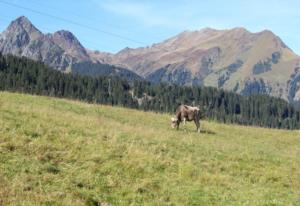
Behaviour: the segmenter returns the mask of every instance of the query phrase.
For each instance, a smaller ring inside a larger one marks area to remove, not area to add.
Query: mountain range
[[[216,87],[245,95],[254,94],[267,94],[282,98],[292,103],[300,104],[300,57],[293,52],[280,38],[270,31],[266,30],[256,33],[250,32],[244,28],[237,28],[225,30],[219,30],[208,28],[197,31],[185,31],[160,43],[149,46],[134,49],[126,48],[115,54],[90,50],[83,47],[77,39],[71,32],[62,30],[51,34],[42,34],[26,17],[22,16],[12,22],[0,36],[0,52],[4,54],[11,54],[28,57],[37,60],[42,61],[46,64],[64,72],[76,72],[91,75],[117,75],[132,79],[143,78],[155,83],[162,82],[168,82],[180,85],[200,85]]]

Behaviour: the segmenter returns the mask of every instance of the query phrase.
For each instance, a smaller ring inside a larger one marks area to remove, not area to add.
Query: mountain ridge
[[[300,105],[300,57],[291,50],[279,37],[269,30],[265,30],[253,33],[242,27],[221,30],[209,28],[193,31],[185,31],[156,44],[147,47],[131,48],[127,47],[114,54],[110,53],[90,50],[84,47],[71,32],[62,30],[49,34],[42,34],[26,17],[22,16],[12,22],[0,37],[0,52],[29,57],[35,60],[39,60],[61,71],[71,71],[75,64],[79,64],[76,69],[86,74],[83,67],[90,65],[91,69],[87,68],[92,75],[103,74],[118,74],[123,72],[124,76],[133,76],[138,75],[152,82],[167,82],[182,85],[199,85],[210,86],[231,91],[245,95],[257,93],[269,95],[282,98]],[[109,68],[105,67],[105,72],[101,71],[101,65],[113,65]],[[120,68],[115,71],[115,67]]]

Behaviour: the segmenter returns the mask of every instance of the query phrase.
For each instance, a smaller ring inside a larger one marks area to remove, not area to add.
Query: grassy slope
[[[106,106],[90,105],[78,102],[42,97],[5,93],[0,93],[0,205],[97,205],[97,201],[111,205],[300,205],[300,131],[286,131],[218,124],[213,122],[204,121],[202,126],[205,133],[197,134],[194,130],[194,124],[188,123],[186,130],[174,131],[169,128],[169,115],[164,115]]]

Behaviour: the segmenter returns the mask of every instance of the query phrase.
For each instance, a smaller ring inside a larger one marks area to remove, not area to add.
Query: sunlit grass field
[[[202,133],[196,133],[194,123],[189,123],[178,131],[170,129],[170,115],[139,111],[115,107],[87,104],[79,102],[52,98],[0,92],[0,205],[151,205],[300,205],[300,131],[275,130],[244,126],[228,125],[205,121],[201,122]]]

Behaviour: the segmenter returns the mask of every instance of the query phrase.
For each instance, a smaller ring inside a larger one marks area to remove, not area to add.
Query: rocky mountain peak
[[[74,34],[68,31],[64,30],[60,30],[49,36],[52,40],[53,42],[59,46],[73,57],[77,58],[82,61],[87,61],[89,58],[85,48],[84,48]]]
[[[7,28],[1,35],[0,47],[0,51],[3,53],[22,54],[23,50],[23,48],[27,47],[30,43],[31,42],[35,40],[43,38],[43,34],[35,27],[33,25],[26,17],[22,16],[11,22],[9,26]]]
[[[22,25],[28,25],[33,26],[29,19],[28,18],[24,16],[21,16],[19,17],[13,21],[12,20],[11,25],[15,24],[20,25],[24,26]]]
[[[13,21],[11,23],[8,27],[4,33],[4,35],[6,34],[8,35],[25,33],[30,36],[28,37],[35,38],[40,37],[42,34],[30,21],[27,17],[23,16],[20,17]]]
[[[71,43],[75,43],[80,44],[76,37],[75,38],[74,34],[69,31],[65,30],[61,30],[56,32],[52,35],[57,39],[58,39]]]

